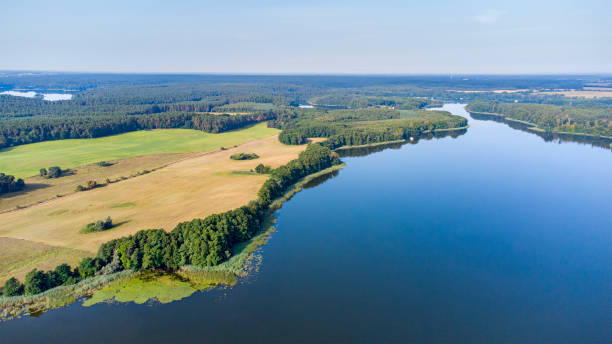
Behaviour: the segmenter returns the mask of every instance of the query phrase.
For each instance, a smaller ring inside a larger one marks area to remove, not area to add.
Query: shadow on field
[[[0,196],[0,199],[5,198],[10,198],[26,194],[33,191],[40,189],[47,188],[51,186],[50,184],[38,183],[27,183],[24,189],[16,192],[12,192],[4,194]]]

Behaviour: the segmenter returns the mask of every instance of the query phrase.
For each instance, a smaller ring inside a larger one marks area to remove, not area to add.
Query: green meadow
[[[40,168],[52,166],[59,166],[64,169],[71,168],[100,161],[121,159],[143,155],[166,153],[200,152],[217,150],[221,147],[230,147],[276,134],[279,130],[270,128],[263,122],[245,129],[216,134],[206,133],[201,131],[188,129],[163,129],[133,132],[112,136],[90,139],[74,139],[42,142],[14,147],[0,151],[0,172],[22,178],[38,174]]]

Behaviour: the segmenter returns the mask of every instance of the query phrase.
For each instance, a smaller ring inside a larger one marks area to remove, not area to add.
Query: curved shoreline
[[[288,201],[297,193],[302,190],[304,185],[313,179],[342,169],[346,164],[342,164],[333,166],[306,176],[297,182],[280,197],[273,201],[266,215],[260,231],[248,241],[238,244],[238,252],[228,260],[218,265],[209,267],[199,267],[188,265],[180,268],[179,273],[183,277],[189,279],[189,273],[204,273],[196,283],[207,283],[212,287],[219,285],[233,285],[222,281],[248,276],[248,265],[253,257],[253,253],[260,247],[266,244],[270,236],[274,232],[275,212],[282,207],[283,203]],[[9,297],[0,297],[0,321],[19,318],[27,313],[33,315],[72,304],[94,294],[110,283],[116,280],[123,280],[137,276],[138,272],[125,270],[113,274],[96,276],[82,280],[73,285],[55,287],[39,294],[33,295],[24,295]],[[206,273],[219,273],[230,275],[228,279],[210,278]]]
[[[500,118],[507,121],[515,122],[531,126],[527,129],[531,130],[544,133],[550,132],[539,127],[535,124],[530,122],[520,120],[505,116],[504,114],[497,113],[493,113],[469,110],[466,105],[466,111],[470,113],[481,115],[486,115]],[[576,133],[560,131],[553,130],[549,133],[568,135],[578,136],[590,138],[596,138],[603,139],[612,140],[612,136],[608,136],[598,135],[583,133]]]

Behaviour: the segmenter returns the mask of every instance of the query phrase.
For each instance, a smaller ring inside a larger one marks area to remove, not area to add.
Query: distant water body
[[[0,343],[133,342],[298,343],[612,343],[612,151],[575,142],[547,141],[536,135],[514,129],[505,124],[471,117],[460,104],[446,104],[443,109],[468,118],[470,127],[464,134],[440,138],[421,139],[415,144],[396,145],[377,153],[355,152],[356,157],[343,157],[346,167],[328,179],[320,178],[289,200],[277,213],[276,232],[258,254],[262,259],[259,269],[234,287],[196,293],[178,302],[169,303],[73,305],[31,317],[0,323]]]
[[[0,95],[7,95],[20,97],[33,98],[39,95],[41,95],[44,100],[51,101],[68,100],[72,99],[72,94],[62,93],[38,93],[34,91],[18,91],[12,90],[8,91],[0,92]]]

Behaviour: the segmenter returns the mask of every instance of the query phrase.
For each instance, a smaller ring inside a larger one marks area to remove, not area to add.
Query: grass
[[[123,208],[132,207],[136,206],[136,203],[131,202],[127,202],[125,203],[117,204],[110,207],[112,209]]]
[[[264,122],[245,129],[216,134],[205,133],[201,131],[188,129],[164,129],[132,132],[113,136],[91,139],[74,139],[43,142],[9,148],[0,152],[0,171],[23,178],[37,174],[41,167],[50,166],[60,166],[65,169],[103,161],[121,159],[143,155],[166,153],[200,152],[217,150],[221,147],[229,147],[273,135],[279,133],[277,129],[268,128]]]
[[[48,245],[28,240],[24,240],[13,238],[0,237],[0,284],[2,284],[11,277],[16,277],[22,281],[27,273],[34,267],[44,270],[52,269],[62,263],[67,263],[74,267],[84,257],[93,255],[92,253],[80,250],[73,249]]]

